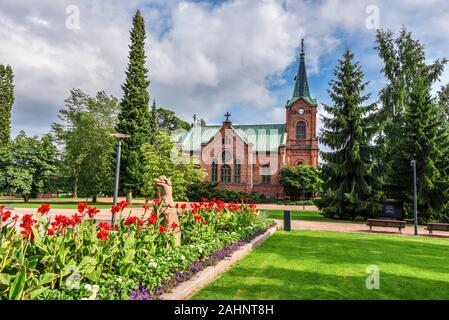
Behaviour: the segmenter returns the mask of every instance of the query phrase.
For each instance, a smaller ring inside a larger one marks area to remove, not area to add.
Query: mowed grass
[[[218,279],[201,290],[193,299],[303,299],[311,300],[322,299],[449,299],[449,239],[358,234],[315,231],[305,231],[289,232],[279,231]],[[366,289],[367,266],[378,266],[380,273],[380,288],[372,290]]]
[[[299,211],[291,211],[291,219],[294,220],[312,221],[325,222],[345,222],[356,223],[358,222],[346,220],[339,220],[327,218],[322,215],[320,211],[301,210]],[[272,219],[279,219],[284,220],[284,210],[261,210],[267,212],[267,216]]]

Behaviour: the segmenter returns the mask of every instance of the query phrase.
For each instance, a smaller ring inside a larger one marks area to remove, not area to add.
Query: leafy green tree
[[[78,89],[72,89],[69,98],[65,100],[67,108],[60,110],[59,118],[63,123],[53,123],[52,128],[54,133],[64,150],[62,160],[62,178],[67,181],[73,188],[74,195],[77,196],[79,192],[92,197],[95,203],[98,194],[105,193],[111,193],[113,187],[114,139],[110,136],[116,126],[119,103],[117,99],[102,92],[97,93],[95,97],[91,97]]]
[[[305,164],[291,167],[285,167],[280,170],[280,182],[283,187],[285,194],[293,199],[309,199],[315,196],[320,190],[321,185],[322,181],[320,177],[320,170],[315,166]]]
[[[60,161],[60,154],[55,145],[54,138],[49,134],[45,134],[40,139],[37,144],[35,151],[35,168],[36,170],[33,178],[35,182],[32,194],[34,195],[40,193],[53,192],[57,191],[58,170]]]
[[[172,111],[168,109],[162,107],[158,107],[160,108],[157,108],[157,126],[158,128],[167,130],[170,134],[180,129],[186,130],[190,130],[190,126],[191,127],[189,123],[181,119]]]
[[[144,19],[138,9],[133,19],[133,27],[130,33],[131,41],[128,66],[126,73],[126,79],[122,87],[124,94],[121,104],[117,132],[130,135],[130,138],[123,141],[121,165],[121,185],[127,194],[127,202],[132,203],[132,193],[142,188],[143,181],[142,150],[142,146],[149,141],[151,136],[150,123],[151,116],[148,108],[149,100],[148,85],[149,87],[148,71],[145,65],[146,56],[145,53],[145,40],[146,36]]]
[[[157,186],[153,183],[153,179],[163,175],[167,176],[171,179],[173,188],[173,194],[176,200],[187,200],[186,195],[186,189],[190,186],[202,180],[206,176],[206,172],[197,164],[193,157],[187,157],[178,152],[174,143],[166,130],[159,130],[156,136],[157,144],[146,143],[142,148],[143,153],[144,183],[140,191],[147,199],[154,196],[158,190]]]
[[[321,143],[330,148],[328,152],[322,151],[321,156],[325,162],[322,167],[323,191],[317,203],[327,216],[335,216],[347,218],[354,218],[358,216],[368,217],[377,213],[380,208],[380,201],[382,194],[379,167],[376,157],[378,149],[372,142],[378,131],[377,107],[376,103],[365,106],[361,105],[368,100],[371,95],[363,93],[367,84],[363,79],[364,75],[358,62],[354,62],[354,55],[347,49],[334,72],[336,79],[330,82],[330,87],[328,91],[333,102],[334,106],[324,105],[324,109],[330,117],[322,116],[323,126],[319,139]]]
[[[0,148],[10,142],[11,116],[12,107],[15,99],[14,94],[14,82],[13,84],[14,77],[12,69],[9,65],[5,67],[4,65],[0,64],[0,124],[1,122],[0,131]]]
[[[411,214],[412,194],[412,174],[410,164],[411,160],[417,160],[418,196],[418,209],[421,222],[431,219],[441,219],[441,209],[447,204],[449,183],[448,179],[447,148],[449,144],[443,106],[437,102],[431,93],[432,85],[437,81],[443,72],[446,59],[439,59],[430,64],[426,64],[424,48],[419,41],[413,39],[411,33],[403,28],[396,39],[391,31],[379,31],[377,35],[377,48],[384,63],[383,71],[388,81],[380,96],[383,103],[382,114],[385,124],[383,138],[385,146],[383,161],[385,167],[386,177],[385,191],[387,196],[404,200],[406,204],[406,214]]]
[[[2,181],[3,186],[10,194],[21,194],[25,202],[28,202],[30,198],[38,194],[54,190],[50,189],[57,174],[57,157],[58,153],[50,136],[46,135],[39,139],[38,137],[27,137],[24,131],[21,131],[10,145],[6,169]]]

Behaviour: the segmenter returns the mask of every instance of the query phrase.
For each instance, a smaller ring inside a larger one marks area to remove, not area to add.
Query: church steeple
[[[288,101],[287,105],[290,105],[297,100],[302,97],[307,101],[312,104],[316,103],[315,99],[311,98],[308,82],[305,62],[304,39],[301,39],[301,47],[300,60],[298,68],[297,74],[294,79],[295,81],[295,85],[292,98]]]

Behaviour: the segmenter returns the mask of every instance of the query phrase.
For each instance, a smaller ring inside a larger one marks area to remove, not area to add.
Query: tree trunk
[[[97,202],[97,195],[94,195],[92,198],[92,202],[95,203]]]
[[[126,203],[127,201],[128,205],[132,205],[132,200],[133,202],[132,195],[132,191],[128,191],[126,194]]]
[[[29,196],[28,195],[24,195],[23,198],[24,198],[24,202],[27,203],[29,202]]]
[[[75,178],[73,189],[73,198],[76,198],[74,199],[78,198],[78,179]]]

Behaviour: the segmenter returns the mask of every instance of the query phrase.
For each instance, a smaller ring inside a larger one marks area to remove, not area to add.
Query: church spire
[[[315,103],[314,99],[311,97],[308,82],[306,68],[305,63],[304,40],[305,39],[301,39],[301,47],[300,60],[296,77],[295,78],[295,85],[293,95],[288,104],[290,104],[302,97],[313,104]]]

